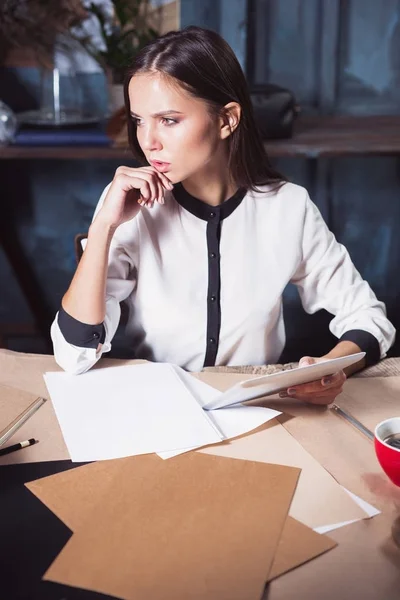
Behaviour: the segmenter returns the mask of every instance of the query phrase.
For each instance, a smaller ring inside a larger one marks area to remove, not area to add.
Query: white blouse
[[[135,349],[135,357],[176,364],[190,371],[198,371],[209,365],[235,365],[277,363],[285,344],[285,329],[282,311],[282,293],[289,281],[298,287],[304,309],[311,314],[323,308],[334,315],[329,327],[336,338],[352,340],[369,353],[370,362],[384,356],[394,340],[395,330],[386,317],[385,308],[355,268],[346,250],[328,229],[319,212],[304,188],[287,182],[279,190],[273,191],[267,186],[262,187],[263,193],[239,191],[220,206],[213,207],[189,195],[181,184],[175,185],[173,192],[167,192],[164,205],[155,204],[152,209],[142,208],[134,219],[118,227],[111,243],[106,292],[106,317],[104,323],[96,326],[82,324],[60,309],[51,328],[55,357],[61,367],[72,373],[80,373],[89,369],[109,350],[120,319],[120,301],[127,301],[129,311],[126,329]],[[102,194],[96,211],[100,209],[109,187]],[[98,352],[99,341],[104,341]]]

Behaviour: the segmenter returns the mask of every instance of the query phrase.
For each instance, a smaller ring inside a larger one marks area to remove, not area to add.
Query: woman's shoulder
[[[249,196],[257,200],[264,199],[269,203],[280,205],[287,210],[288,205],[294,208],[296,207],[300,207],[304,208],[309,196],[307,189],[302,186],[289,182],[285,182],[257,186],[257,192],[253,191],[249,192]]]

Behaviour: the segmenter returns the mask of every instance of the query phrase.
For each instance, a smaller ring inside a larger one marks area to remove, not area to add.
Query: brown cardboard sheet
[[[274,559],[273,564],[268,577],[268,582],[328,551],[335,547],[337,543],[326,535],[320,535],[288,515],[278,546]]]
[[[78,531],[83,525],[100,499],[104,496],[118,474],[123,462],[127,462],[130,458],[95,462],[32,481],[24,485],[43,503],[73,532]],[[148,455],[143,455],[145,462]]]
[[[259,599],[261,595],[277,549],[297,481],[299,470],[294,468],[189,453],[164,462],[154,455],[132,457],[119,462],[112,483],[102,492],[95,486],[92,492],[97,498],[96,504],[45,574],[45,579],[113,595],[128,600],[191,599]]]
[[[234,458],[252,460],[273,464],[279,464],[297,467],[301,469],[297,490],[290,509],[290,515],[309,527],[313,528],[358,519],[366,518],[366,514],[349,496],[336,481],[275,419],[260,427],[249,435],[245,435],[226,442],[201,449],[197,452]]]
[[[120,460],[113,460],[94,463],[28,483],[27,487],[61,520],[74,532],[80,529],[97,504],[97,498],[103,496],[109,486],[113,484],[114,477],[119,468]],[[337,545],[330,538],[317,534],[291,517],[287,517],[268,580],[274,578],[327,551]]]

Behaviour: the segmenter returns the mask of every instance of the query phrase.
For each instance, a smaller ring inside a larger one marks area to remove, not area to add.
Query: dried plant
[[[14,48],[30,48],[40,62],[48,63],[51,59],[57,34],[68,32],[70,28],[87,18],[87,14],[80,0],[0,0],[0,63],[4,61],[9,51]]]
[[[51,64],[56,38],[58,43],[62,43],[63,36],[58,34],[67,34],[80,42],[105,70],[110,69],[114,82],[122,81],[124,71],[135,53],[147,43],[159,35],[151,26],[148,17],[149,0],[112,0],[113,11],[114,15],[112,20],[102,7],[92,2],[86,9],[80,0],[0,0],[0,64],[4,61],[9,51],[14,48],[25,48],[31,50],[42,64]],[[79,32],[79,26],[91,14],[95,15],[99,22],[105,49],[99,49],[93,45],[90,38]]]

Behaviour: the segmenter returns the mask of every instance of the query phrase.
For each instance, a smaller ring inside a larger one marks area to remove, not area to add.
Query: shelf
[[[296,124],[293,137],[289,139],[264,141],[264,145],[270,157],[297,157],[310,158],[361,155],[391,155],[400,154],[400,115],[393,116],[367,116],[363,117],[343,116],[308,116],[300,117]],[[129,148],[117,148],[77,146],[49,147],[5,146],[0,148],[0,159],[7,160],[37,160],[41,159],[76,160],[91,159],[132,161]]]

